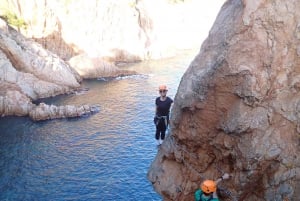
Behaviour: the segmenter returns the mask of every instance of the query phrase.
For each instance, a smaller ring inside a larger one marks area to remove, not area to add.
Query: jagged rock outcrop
[[[53,96],[55,95],[64,93],[80,86],[81,78],[77,72],[75,71],[61,59],[56,55],[46,50],[39,44],[31,40],[24,38],[23,36],[13,29],[8,27],[0,28],[0,38],[1,36],[0,45],[1,73],[1,80],[16,84],[20,87],[25,94],[34,99]],[[2,30],[7,30],[7,32]]]
[[[31,101],[25,94],[21,93],[19,88],[12,84],[6,83],[4,82],[0,82],[0,115],[3,116],[15,115],[18,116],[27,116],[34,106],[34,105]],[[7,90],[3,90],[5,86]]]
[[[81,78],[80,75],[61,59],[54,54],[46,50],[39,44],[33,41],[26,39],[16,31],[10,28],[0,19],[0,106],[0,116],[6,116],[10,115],[23,116],[29,115],[34,120],[40,120],[58,118],[81,116],[85,114],[89,114],[97,111],[96,106],[63,106],[56,108],[56,106],[37,106],[31,102],[40,98],[44,98],[71,92],[80,87]]]
[[[92,114],[99,111],[100,107],[101,106],[95,105],[92,106],[88,105],[76,106],[72,105],[58,106],[53,105],[49,105],[42,103],[41,103],[29,112],[29,117],[34,120],[36,121],[53,119],[71,117],[80,117],[86,115]]]
[[[190,65],[182,79],[176,95],[172,112],[170,135],[165,140],[149,170],[148,177],[157,192],[161,194],[165,200],[175,200],[188,201],[193,200],[193,194],[205,178],[215,179],[222,175],[223,171],[231,174],[232,178],[220,184],[220,194],[221,200],[264,201],[300,200],[300,128],[299,124],[300,84],[300,31],[299,26],[300,12],[300,1],[269,0],[228,0],[223,6],[210,32],[209,36],[203,44],[199,53]],[[226,192],[231,192],[232,198]]]

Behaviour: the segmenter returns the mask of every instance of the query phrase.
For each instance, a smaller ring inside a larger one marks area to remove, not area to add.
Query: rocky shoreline
[[[98,112],[100,107],[98,104],[92,105],[78,105],[80,106],[70,105],[60,106],[48,105],[44,103],[37,105],[32,102],[42,98],[52,97],[57,95],[70,93],[80,88],[80,84],[83,79],[89,78],[112,77],[116,77],[124,75],[132,75],[138,73],[131,71],[123,70],[117,67],[112,63],[106,62],[102,65],[105,62],[100,59],[84,57],[81,61],[77,60],[72,61],[73,66],[59,58],[57,55],[45,49],[39,44],[30,39],[26,38],[18,32],[6,24],[6,22],[0,19],[0,111],[0,116],[28,116],[34,121],[59,118],[76,117],[91,114]],[[88,66],[85,71],[80,70],[83,66]]]
[[[67,94],[79,88],[82,79],[107,78],[137,74],[138,73],[125,70],[116,63],[129,63],[152,59],[158,59],[175,56],[179,50],[199,48],[201,41],[207,36],[207,31],[203,31],[203,27],[210,26],[210,21],[214,19],[213,15],[200,5],[197,0],[183,2],[179,1],[152,1],[148,0],[134,1],[127,0],[122,2],[92,0],[87,2],[82,0],[74,1],[62,1],[56,0],[43,2],[35,0],[23,2],[5,1],[2,5],[4,9],[0,9],[0,116],[12,115],[23,116],[29,115],[32,110],[37,107],[33,102],[41,98],[51,97],[62,94]],[[14,23],[10,23],[16,30],[12,29],[1,18],[8,20],[8,16],[24,21],[23,26]],[[220,4],[221,0],[210,3],[210,7]],[[167,11],[168,17],[163,17]],[[193,23],[197,18],[197,24]]]
[[[35,107],[29,112],[29,116],[32,120],[36,121],[54,119],[60,118],[81,117],[86,115],[90,115],[99,112],[100,108],[100,105],[83,105],[79,106],[69,105],[62,106],[48,105],[44,103],[40,103],[39,105]]]

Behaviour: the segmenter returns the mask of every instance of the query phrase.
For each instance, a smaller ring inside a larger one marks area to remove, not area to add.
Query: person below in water
[[[219,199],[216,192],[217,190],[217,186],[219,182],[223,180],[231,178],[229,177],[231,176],[227,173],[226,173],[221,177],[219,178],[215,181],[211,180],[207,180],[203,181],[200,187],[200,189],[196,190],[195,194],[194,195],[195,201],[219,201]]]
[[[157,141],[158,145],[162,144],[163,140],[164,140],[166,131],[169,124],[169,115],[171,106],[173,102],[173,100],[169,97],[167,96],[167,92],[168,90],[166,85],[160,85],[159,88],[159,92],[160,96],[156,98],[155,102],[156,106],[156,110],[154,120],[154,122],[156,126],[156,132],[155,137]]]

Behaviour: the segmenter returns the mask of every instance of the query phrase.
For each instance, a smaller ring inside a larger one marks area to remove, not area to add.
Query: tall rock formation
[[[300,1],[270,0],[228,0],[223,6],[210,32],[209,36],[203,44],[199,53],[192,62],[182,79],[176,95],[172,112],[170,135],[165,140],[149,170],[148,177],[157,192],[161,194],[165,200],[175,200],[188,201],[193,200],[193,194],[204,179],[215,179],[227,171],[232,177],[228,180],[221,183],[219,187],[221,200],[264,201],[300,200],[300,91]]]

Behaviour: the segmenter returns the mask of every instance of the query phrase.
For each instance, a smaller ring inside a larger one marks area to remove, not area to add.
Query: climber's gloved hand
[[[227,173],[226,173],[220,178],[223,180],[231,178],[229,177],[231,176]]]

